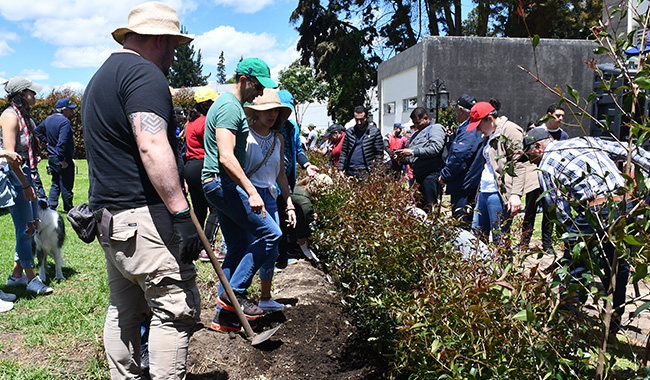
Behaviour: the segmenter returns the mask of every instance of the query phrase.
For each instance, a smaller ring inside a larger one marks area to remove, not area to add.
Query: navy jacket
[[[441,170],[441,177],[446,186],[447,195],[454,192],[465,191],[477,188],[480,182],[483,165],[483,159],[480,152],[483,145],[483,134],[476,130],[472,131],[466,131],[469,124],[469,118],[458,127],[455,138],[452,143],[445,167]]]
[[[48,158],[53,161],[58,162],[65,160],[68,164],[72,164],[72,160],[75,148],[73,134],[70,121],[61,113],[54,113],[46,118],[36,129],[36,133],[40,140],[47,143]]]

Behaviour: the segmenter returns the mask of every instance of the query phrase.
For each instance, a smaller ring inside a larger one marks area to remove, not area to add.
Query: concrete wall
[[[480,101],[486,101],[493,97],[503,104],[500,112],[523,127],[530,121],[536,121],[543,116],[548,105],[556,102],[560,99],[547,90],[532,77],[517,67],[521,66],[534,73],[538,72],[540,79],[553,89],[557,85],[565,92],[567,83],[585,97],[593,91],[593,72],[584,62],[593,59],[594,41],[542,39],[536,49],[537,68],[530,40],[518,38],[457,37],[443,36],[426,37],[419,44],[382,63],[378,69],[378,78],[381,110],[384,103],[382,96],[388,99],[392,88],[382,86],[388,83],[387,78],[414,67],[418,69],[417,89],[418,105],[424,105],[424,97],[434,79],[438,78],[443,80],[452,100],[464,93],[472,94]],[[568,109],[564,129],[572,136],[582,135],[589,130],[589,120],[573,117]],[[381,124],[385,130],[386,126],[382,119]]]
[[[394,105],[393,113],[389,113],[385,106],[378,111],[382,113],[382,130],[387,132],[392,130],[394,122],[399,122],[404,124],[411,120],[409,117],[414,107],[404,106],[404,100],[413,99],[417,99],[417,91],[418,67],[413,67],[384,79],[382,88],[385,92],[379,96],[384,100],[384,105],[389,104]]]

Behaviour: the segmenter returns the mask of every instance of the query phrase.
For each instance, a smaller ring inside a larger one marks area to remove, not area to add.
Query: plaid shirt
[[[556,204],[558,217],[563,223],[571,214],[568,198],[578,200],[583,204],[608,195],[620,188],[625,187],[625,182],[614,160],[625,160],[627,156],[627,147],[617,142],[591,137],[580,137],[566,140],[549,142],[544,151],[543,157],[539,165],[538,177],[543,190],[548,191],[545,196],[549,205]],[[632,162],[642,167],[646,170],[650,170],[650,153],[638,147],[632,152]]]

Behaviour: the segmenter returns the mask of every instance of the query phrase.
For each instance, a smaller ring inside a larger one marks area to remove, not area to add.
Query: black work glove
[[[196,227],[193,221],[192,221],[189,209],[180,213],[173,215],[173,228],[180,241],[179,245],[180,257],[182,262],[188,264],[197,259],[201,249],[201,241]]]

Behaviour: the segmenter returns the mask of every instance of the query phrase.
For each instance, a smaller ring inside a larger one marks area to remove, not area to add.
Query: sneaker
[[[238,302],[243,312],[247,318],[256,318],[260,316],[264,311],[249,300],[243,295],[235,293]],[[217,299],[217,304],[222,308],[226,310],[234,313],[235,309],[232,305],[230,301],[226,292],[224,290]]]
[[[225,310],[220,310],[215,316],[211,324],[210,329],[220,332],[237,332],[241,331],[242,327],[240,323],[236,314]],[[257,327],[257,323],[249,320],[249,324],[254,331]]]
[[[15,294],[8,293],[4,293],[1,289],[0,292],[0,300],[4,301],[11,302],[15,301],[17,297],[16,296]]]
[[[27,276],[23,273],[23,275],[19,278],[15,278],[10,275],[7,280],[6,286],[10,286],[15,286],[13,287],[20,286],[27,286],[28,284]]]
[[[14,306],[14,304],[15,303],[2,300],[0,300],[0,313],[5,312],[11,310]]]
[[[44,294],[48,294],[53,292],[52,288],[46,285],[41,281],[40,277],[36,276],[31,280],[27,286],[27,290],[36,293],[37,295]]]
[[[199,255],[199,260],[203,262],[210,262],[210,258],[205,250],[202,250]]]
[[[140,365],[140,369],[144,371],[149,369],[150,365],[148,345],[148,343],[145,343],[141,345],[140,356],[141,360]]]
[[[263,310],[264,311],[276,311],[281,310],[285,308],[291,307],[291,305],[287,305],[279,303],[272,298],[268,299],[270,300],[260,300],[258,304],[259,308]]]

